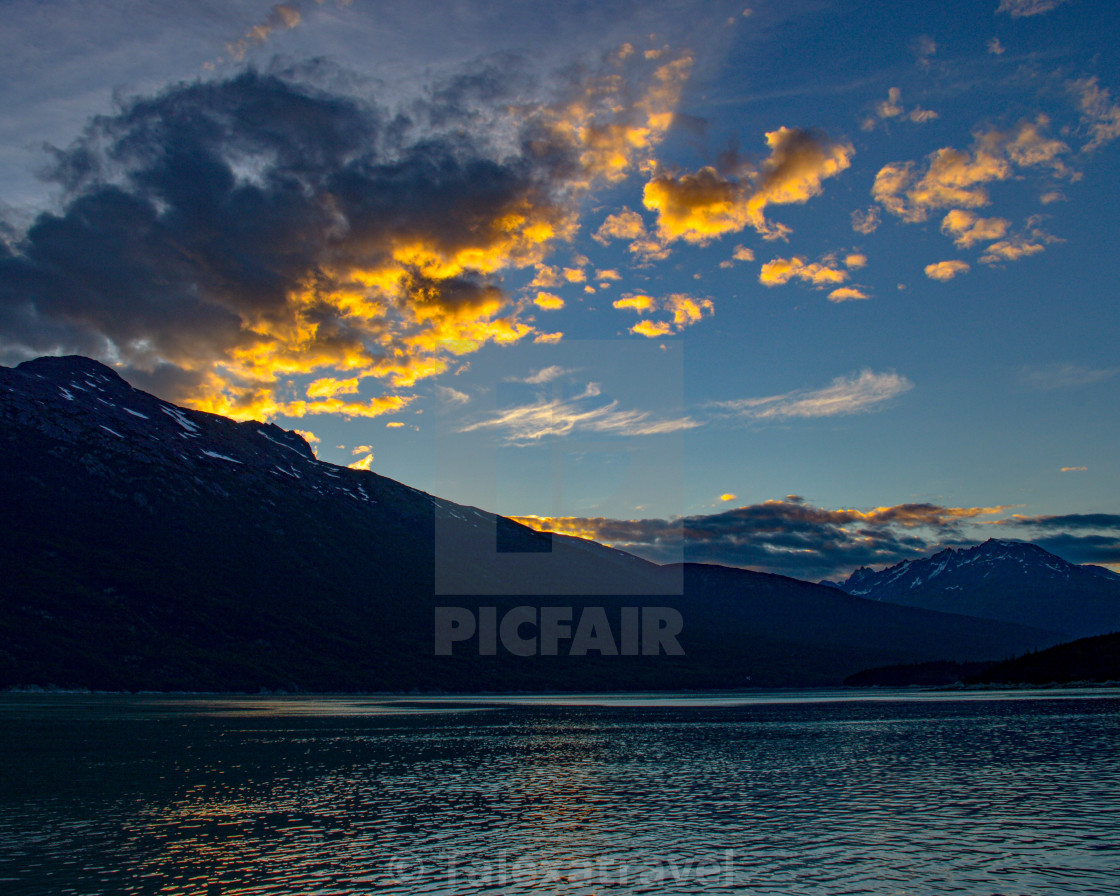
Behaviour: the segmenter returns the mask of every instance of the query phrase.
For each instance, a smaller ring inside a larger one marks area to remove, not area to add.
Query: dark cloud
[[[1120,530],[1120,514],[1094,513],[1096,514],[1073,514],[1027,517],[1016,517],[1005,522],[1011,525],[1025,526],[1040,529],[1115,529]]]
[[[670,116],[687,63],[645,63],[629,49],[562,83],[549,102],[515,100],[527,82],[513,58],[487,59],[428,89],[422,99],[391,111],[368,99],[369,91],[325,62],[171,86],[157,95],[122,100],[116,114],[94,118],[72,146],[53,150],[43,177],[62,189],[62,207],[39,216],[18,236],[8,231],[0,249],[0,356],[9,361],[40,353],[84,353],[119,363],[129,375],[172,388],[169,398],[238,417],[315,412],[286,384],[299,374],[340,373],[403,387],[444,370],[450,357],[491,342],[512,342],[535,332],[500,288],[502,271],[535,265],[576,231],[580,192],[598,179],[613,180],[652,147]],[[630,68],[644,65],[648,88],[644,93]],[[346,413],[363,413],[353,401]]]
[[[790,496],[787,500],[763,502],[718,513],[672,519],[618,520],[599,518],[521,518],[523,522],[533,527],[591,538],[658,562],[691,561],[747,567],[809,580],[843,577],[859,566],[883,566],[927,555],[942,548],[977,543],[963,534],[962,526],[969,521],[997,512],[1002,508],[954,508],[925,503],[899,505],[866,511],[825,509],[810,505],[799,496]]]

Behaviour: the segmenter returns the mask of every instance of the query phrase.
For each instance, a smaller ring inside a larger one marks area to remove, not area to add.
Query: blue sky
[[[667,560],[687,557],[819,578],[992,536],[1031,539],[1077,562],[1120,563],[1117,295],[1120,72],[1113,46],[1120,12],[1114,3],[999,0],[983,3],[413,3],[319,3],[8,3],[0,66],[7,111],[0,128],[0,201],[6,243],[0,258],[0,363],[72,351],[113,363],[136,384],[186,405],[303,430],[324,460],[357,464],[439,495]]]

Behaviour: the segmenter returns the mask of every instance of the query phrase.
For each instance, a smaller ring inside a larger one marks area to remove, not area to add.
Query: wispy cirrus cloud
[[[1074,362],[1054,362],[1056,363],[1025,365],[1019,369],[1018,374],[1022,383],[1030,388],[1042,391],[1073,389],[1091,386],[1110,380],[1120,372],[1120,368],[1113,367],[1109,368],[1092,367]]]
[[[879,411],[891,400],[911,390],[915,386],[909,379],[894,372],[879,373],[866,369],[856,375],[835,378],[830,385],[824,388],[799,390],[772,396],[715,402],[708,405],[727,415],[746,419],[763,420],[830,417]]]
[[[660,417],[651,412],[634,409],[624,409],[618,400],[601,401],[601,389],[597,383],[589,383],[582,392],[572,397],[539,398],[527,403],[503,409],[486,418],[465,424],[459,428],[460,433],[484,430],[499,431],[509,443],[532,443],[548,437],[563,437],[582,432],[630,436],[647,436],[674,433],[703,425],[689,416]]]
[[[1069,1],[1067,0],[1001,0],[996,12],[1009,14],[1012,18],[1032,17],[1046,13]]]

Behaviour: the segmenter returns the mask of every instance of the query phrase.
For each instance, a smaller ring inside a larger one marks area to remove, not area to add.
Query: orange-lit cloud
[[[650,320],[642,320],[630,327],[630,332],[650,338],[657,338],[673,334],[673,329],[672,324],[666,321],[655,322]]]
[[[390,421],[386,423],[386,428],[401,428],[405,426],[404,422],[398,421]]]
[[[861,253],[850,253],[844,257],[844,265],[849,269],[860,269],[867,265],[867,256]]]
[[[944,282],[952,279],[960,274],[967,273],[970,269],[970,265],[962,260],[947,260],[930,264],[925,266],[924,271],[928,278]]]
[[[829,301],[836,302],[840,302],[856,300],[865,300],[870,297],[860,289],[852,287],[841,287],[831,291],[828,295]]]
[[[1077,178],[1066,167],[1061,157],[1070,151],[1068,145],[1044,134],[1049,122],[1045,116],[1038,116],[1032,121],[1024,121],[1009,133],[993,130],[977,133],[972,148],[968,153],[948,146],[928,155],[924,171],[912,162],[892,162],[879,170],[872,188],[872,195],[886,210],[908,222],[926,221],[931,211],[946,208],[962,210],[979,208],[990,204],[987,184],[1012,178],[1015,168],[1049,167],[1055,175]]]
[[[1038,242],[1031,242],[1023,237],[1016,236],[1010,239],[997,242],[987,247],[984,255],[979,259],[981,263],[992,265],[1010,261],[1015,261],[1044,251],[1044,246]]]
[[[1108,90],[1099,86],[1098,77],[1093,77],[1071,82],[1070,86],[1076,92],[1083,122],[1089,129],[1093,138],[1083,147],[1083,151],[1090,152],[1117,139],[1120,135],[1120,105],[1114,103]]]
[[[803,258],[795,256],[791,258],[777,258],[762,265],[759,282],[767,286],[785,285],[793,279],[799,279],[821,288],[846,282],[848,275],[847,271],[837,268],[833,268],[818,262],[807,263]]]
[[[939,118],[938,114],[934,111],[915,106],[908,113],[901,101],[901,90],[895,86],[888,89],[888,98],[876,104],[874,108],[874,115],[865,119],[862,125],[862,130],[869,131],[874,129],[878,120],[905,118],[915,123],[923,123]]]
[[[872,206],[865,211],[860,209],[854,210],[851,214],[851,219],[852,229],[857,232],[865,235],[874,232],[879,226],[881,219],[880,209],[876,206]]]
[[[990,218],[981,218],[971,212],[961,209],[954,209],[947,214],[941,223],[941,231],[952,238],[959,248],[969,248],[977,243],[1001,239],[1008,231],[1011,222],[1006,219],[994,217]]]
[[[643,294],[635,294],[631,295],[627,295],[617,300],[612,303],[614,308],[622,310],[633,310],[639,313],[643,313],[649,310],[655,306],[655,301],[651,296]]]
[[[564,300],[559,296],[554,294],[540,291],[534,299],[534,304],[545,310],[558,310],[564,308],[565,304]]]
[[[742,165],[728,176],[710,166],[682,175],[658,175],[645,185],[643,196],[644,205],[658,214],[657,231],[663,241],[683,240],[691,243],[704,244],[727,233],[738,232],[749,226],[768,239],[783,238],[789,231],[785,226],[768,222],[764,212],[769,205],[804,203],[821,192],[823,181],[848,168],[854,151],[850,144],[834,142],[806,131],[783,127],[765,135],[771,154],[758,168]]]
[[[88,352],[94,343],[140,382],[146,374],[172,400],[239,419],[331,413],[371,416],[398,410],[409,402],[414,384],[460,367],[461,358],[487,345],[562,339],[560,332],[541,332],[523,315],[533,304],[507,296],[501,283],[508,271],[531,270],[538,308],[558,308],[557,297],[539,299],[561,281],[584,283],[587,260],[559,269],[550,258],[577,235],[588,189],[618,181],[647,165],[672,120],[692,59],[665,52],[650,60],[624,48],[553,91],[554,99],[516,105],[500,100],[487,112],[499,131],[517,138],[499,150],[463,126],[478,110],[440,107],[441,124],[413,138],[389,135],[393,110],[302,82],[299,70],[266,75],[249,70],[225,80],[173,86],[157,96],[133,99],[118,115],[101,117],[69,152],[83,158],[81,170],[59,154],[58,178],[71,198],[55,217],[72,223],[64,253],[50,259],[29,242],[29,255],[5,261],[20,266],[28,305],[43,324],[43,350]],[[67,310],[71,282],[82,282],[90,310],[77,325]],[[299,21],[296,6],[280,5],[270,15],[267,28],[291,27]],[[199,172],[164,163],[187,144],[199,161]],[[106,242],[116,247],[119,269],[97,272]],[[391,394],[359,399],[371,380]],[[205,194],[208,202],[181,209],[177,203]],[[100,207],[93,219],[83,208]]]
[[[604,245],[613,240],[633,240],[646,235],[645,223],[640,214],[629,209],[623,209],[621,212],[609,215],[594,234],[593,238]]]
[[[635,294],[627,295],[613,302],[613,307],[622,310],[632,310],[644,315],[659,310],[670,315],[672,320],[657,321],[645,319],[630,327],[630,332],[650,338],[657,338],[677,332],[701,320],[704,316],[713,314],[715,309],[712,300],[705,298],[698,298],[678,293],[669,295],[659,300],[645,294]]]
[[[358,470],[367,471],[371,470],[372,465],[374,461],[374,456],[371,452],[359,460],[352,463],[348,464],[348,468]]]
[[[242,61],[250,48],[264,43],[274,32],[293,29],[301,22],[302,16],[299,10],[292,4],[280,4],[273,6],[264,20],[251,28],[238,40],[227,44],[227,51],[235,61]]]
[[[725,493],[719,496],[719,500],[722,502],[726,502],[734,500],[737,498],[737,495],[730,493]]]

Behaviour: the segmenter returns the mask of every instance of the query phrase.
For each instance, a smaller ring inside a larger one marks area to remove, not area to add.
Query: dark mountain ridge
[[[175,406],[130,386],[109,368],[84,358],[44,358],[0,371],[0,485],[6,504],[0,540],[0,686],[49,685],[111,689],[368,691],[687,688],[833,684],[869,666],[947,658],[961,661],[1005,657],[1058,642],[1055,632],[883,604],[779,576],[697,564],[662,567],[589,541],[541,534],[492,513],[444,501],[377,474],[318,461],[304,439],[271,424],[243,423]],[[682,613],[684,656],[480,656],[478,642],[466,642],[450,656],[433,655],[433,614],[445,606],[494,607],[499,616],[516,606],[561,606],[602,608],[614,626],[626,607],[669,606]]]
[[[826,583],[849,594],[873,600],[1030,625],[1063,632],[1069,638],[1120,630],[1120,577],[1106,568],[1072,564],[1032,543],[1008,540],[991,539],[972,548],[946,549],[927,558],[903,562],[878,571],[860,567],[843,583]]]

